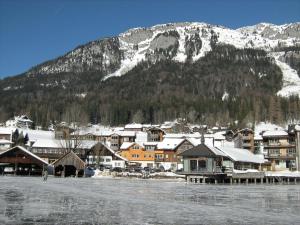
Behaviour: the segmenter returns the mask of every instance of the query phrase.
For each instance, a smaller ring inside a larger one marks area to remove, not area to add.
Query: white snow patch
[[[179,41],[178,39],[179,43],[179,46],[177,51],[177,55],[174,58],[174,60],[181,62],[185,62],[187,57],[187,55],[185,53],[185,36],[186,38],[185,34],[184,29],[183,27],[179,27],[176,29],[180,36]]]
[[[284,55],[284,52],[278,52],[274,53],[270,53],[270,55],[274,57],[276,63],[280,68],[282,70],[283,78],[283,86],[281,90],[277,92],[277,95],[284,97],[288,97],[292,95],[298,95],[300,98],[300,78],[297,73],[297,71],[293,69],[287,64],[279,60],[280,57]]]
[[[267,76],[267,74],[259,72],[258,76],[259,76],[260,79],[266,76]]]
[[[224,101],[228,99],[229,98],[229,94],[225,91],[222,97],[222,101]]]

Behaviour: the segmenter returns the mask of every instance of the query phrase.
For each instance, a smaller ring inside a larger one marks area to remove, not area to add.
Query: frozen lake
[[[300,224],[300,185],[207,185],[187,184],[181,181],[120,179],[64,178],[49,178],[45,184],[40,177],[0,177],[0,224],[88,224],[205,224],[209,225],[220,224],[281,224]]]

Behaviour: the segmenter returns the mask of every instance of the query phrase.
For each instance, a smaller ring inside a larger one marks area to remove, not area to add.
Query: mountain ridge
[[[143,115],[143,122],[159,122],[189,115],[194,120],[201,121],[226,120],[230,121],[263,120],[270,116],[270,121],[275,120],[281,121],[300,117],[298,107],[300,88],[300,23],[277,25],[263,23],[234,30],[221,26],[192,22],[156,25],[148,28],[133,28],[117,36],[89,42],[75,48],[64,55],[31,68],[22,75],[5,79],[0,81],[0,119],[9,117],[18,112],[27,113],[35,120],[45,125],[50,120],[62,120],[65,112],[72,109],[74,105],[80,104],[89,121],[97,121],[115,124],[130,122],[136,114]]]

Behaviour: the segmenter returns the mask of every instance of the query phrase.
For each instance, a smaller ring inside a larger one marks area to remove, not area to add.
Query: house
[[[120,155],[125,158],[130,162],[132,163],[132,162],[140,164],[143,167],[149,167],[154,168],[154,161],[155,153],[154,149],[150,148],[145,149],[145,147],[144,146],[134,142],[123,142],[122,146],[120,148]]]
[[[87,159],[86,161],[87,165],[99,168],[100,167],[113,168],[118,167],[125,168],[126,164],[127,164],[128,160],[120,155],[103,142],[99,142],[93,146],[88,152],[87,150]]]
[[[135,142],[136,136],[136,132],[134,131],[118,131],[111,134],[110,141],[110,147],[115,151],[119,150],[121,145],[124,143],[122,142]]]
[[[235,133],[233,137],[234,145],[235,148],[241,148],[246,149],[252,152],[253,154],[254,150],[254,133],[252,129],[246,128],[241,130],[240,130]]]
[[[167,170],[172,170],[181,169],[183,165],[181,157],[178,157],[178,154],[184,151],[193,147],[195,146],[188,139],[174,138],[165,138],[162,142],[158,142],[157,144],[157,148],[155,151],[155,167],[158,168],[162,167]]]
[[[188,174],[213,174],[224,173],[228,171],[240,170],[255,169],[261,169],[261,164],[266,163],[262,155],[256,155],[247,150],[243,149],[239,149],[231,147],[213,147],[204,143],[202,143],[197,146],[187,150],[179,154],[179,156],[183,157],[183,173]]]
[[[166,134],[165,131],[158,127],[150,127],[152,128],[148,128],[146,132],[147,132],[148,138],[147,138],[148,140],[146,141],[151,142],[159,142],[163,140],[163,136]]]
[[[280,130],[276,130],[272,131],[266,131],[262,133],[264,147],[265,157],[265,158],[271,162],[271,170],[273,171],[288,170],[295,170],[296,168],[296,144],[293,140],[292,142],[289,135],[286,131]],[[294,140],[294,137],[291,139]]]
[[[13,174],[16,175],[27,175],[25,176],[32,175],[42,175],[43,171],[47,169],[48,163],[36,155],[32,153],[23,147],[19,146],[15,146],[15,147],[9,149],[1,153],[0,154],[0,174],[7,173]]]
[[[29,119],[29,117],[25,115],[20,115],[22,116],[15,116],[14,119],[6,121],[6,126],[9,127],[15,127],[24,128],[28,128],[32,127],[33,121]]]

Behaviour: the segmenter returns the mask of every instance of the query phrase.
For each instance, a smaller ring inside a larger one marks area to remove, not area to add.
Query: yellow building
[[[142,167],[154,167],[154,159],[155,153],[153,149],[145,149],[144,146],[138,144],[134,142],[124,142],[120,148],[120,155],[128,160],[130,161],[128,162],[133,162],[141,164]]]

